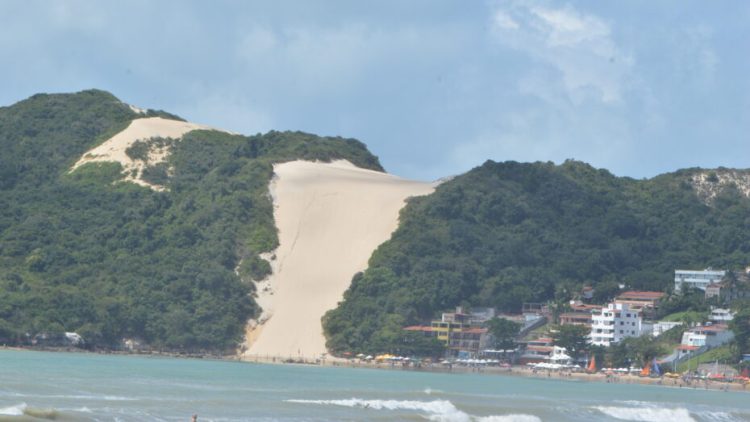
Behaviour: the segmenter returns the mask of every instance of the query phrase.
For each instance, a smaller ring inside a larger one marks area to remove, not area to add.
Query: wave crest
[[[652,422],[674,421],[675,422],[696,422],[687,409],[683,408],[675,408],[631,407],[595,406],[593,408],[607,415],[617,419],[629,421]]]
[[[286,401],[293,403],[328,405],[377,410],[409,410],[423,412],[427,414],[429,420],[439,422],[541,422],[541,419],[533,415],[516,414],[484,416],[478,416],[470,415],[458,409],[449,401],[445,400],[423,401],[397,400],[370,400],[355,398],[349,399],[327,400],[298,400],[292,399]]]

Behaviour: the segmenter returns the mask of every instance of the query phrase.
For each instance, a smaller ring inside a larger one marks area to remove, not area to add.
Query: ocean
[[[2,350],[0,354],[0,421],[190,421],[192,414],[198,414],[198,421],[476,421],[516,421],[521,422],[560,421],[750,421],[750,394],[657,386],[584,382],[467,373],[461,374],[335,367],[272,365],[210,360],[91,354]]]

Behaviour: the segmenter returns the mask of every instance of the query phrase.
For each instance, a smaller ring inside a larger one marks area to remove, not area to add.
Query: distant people
[[[191,420],[191,422],[197,422],[198,415],[197,414],[193,414]]]

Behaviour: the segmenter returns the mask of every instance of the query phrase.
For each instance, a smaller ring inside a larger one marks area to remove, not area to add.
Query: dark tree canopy
[[[667,290],[672,285],[675,268],[739,268],[750,262],[750,201],[732,186],[716,187],[716,196],[709,202],[694,189],[693,177],[703,170],[691,168],[645,180],[618,177],[580,162],[567,160],[563,165],[490,161],[439,186],[434,194],[411,199],[401,214],[401,223],[390,240],[379,247],[370,260],[368,270],[354,279],[338,308],[324,316],[324,328],[332,351],[370,350],[387,317],[397,314],[407,325],[424,322],[457,305],[492,306],[506,312],[519,312],[523,303],[561,299],[562,286],[594,286],[603,301],[618,291],[618,283],[630,289]]]
[[[134,338],[154,347],[175,350],[232,350],[242,338],[246,320],[257,312],[251,279],[260,279],[270,272],[269,264],[257,255],[275,249],[277,240],[268,188],[273,163],[301,159],[319,160],[346,159],[361,167],[382,171],[377,159],[360,142],[351,139],[319,137],[299,132],[271,132],[264,135],[243,136],[214,131],[193,131],[174,144],[168,164],[145,169],[144,178],[167,186],[165,193],[120,181],[122,168],[117,163],[87,164],[72,172],[68,171],[84,153],[126,127],[138,115],[109,93],[92,90],[75,94],[39,95],[0,110],[0,343],[22,343],[39,333],[57,334],[72,330],[82,335],[91,347],[114,347],[124,338]],[[144,158],[146,144],[138,143],[126,152],[133,158]],[[145,116],[179,119],[167,113],[149,110]]]

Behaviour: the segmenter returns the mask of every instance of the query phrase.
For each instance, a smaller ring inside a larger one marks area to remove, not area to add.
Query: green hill
[[[194,351],[228,351],[241,340],[246,320],[259,310],[250,295],[254,286],[251,280],[264,277],[271,269],[258,255],[276,248],[277,241],[268,189],[273,163],[299,159],[324,160],[346,158],[358,166],[382,171],[377,159],[360,142],[349,139],[320,137],[298,132],[271,132],[264,135],[243,136],[214,131],[192,131],[174,145],[167,164],[171,169],[168,176],[164,165],[147,168],[143,175],[168,187],[163,193],[122,181],[122,168],[118,163],[88,164],[70,173],[71,166],[87,151],[123,129],[135,118],[142,117],[109,93],[93,90],[73,94],[37,95],[9,107],[0,108],[0,312],[0,344],[25,344],[42,332],[53,337],[71,330],[83,335],[90,347],[116,347],[123,338],[135,338],[155,348]],[[149,110],[146,115],[180,119],[168,113]]]
[[[523,302],[537,302],[568,298],[585,283],[595,285],[623,283],[634,289],[667,289],[672,284],[674,268],[743,267],[750,261],[750,200],[739,191],[748,189],[748,172],[723,169],[712,171],[689,169],[643,181],[619,177],[573,160],[558,166],[548,163],[489,162],[443,184],[432,195],[412,199],[401,212],[401,223],[391,240],[380,246],[370,259],[368,270],[355,276],[339,307],[323,318],[329,348],[335,352],[349,351],[370,353],[396,349],[404,337],[401,326],[425,321],[457,305],[494,306],[503,311],[519,311]]]

